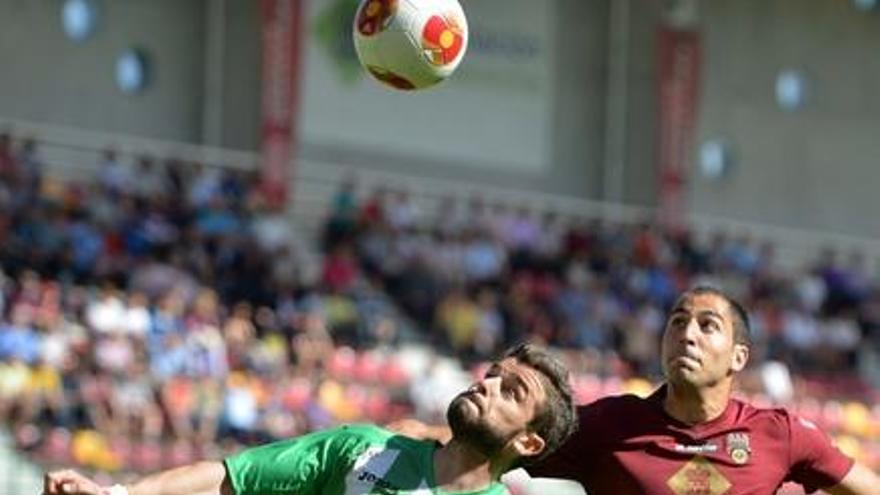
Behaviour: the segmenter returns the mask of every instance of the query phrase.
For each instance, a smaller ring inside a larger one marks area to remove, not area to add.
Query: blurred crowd
[[[332,253],[356,252],[365,272],[382,280],[390,294],[430,331],[436,342],[462,356],[483,359],[513,342],[529,339],[559,347],[612,352],[624,362],[624,374],[655,376],[659,373],[659,338],[667,311],[679,293],[696,284],[719,285],[743,302],[752,315],[756,359],[787,362],[798,375],[845,376],[858,377],[859,366],[880,351],[880,279],[869,276],[863,256],[856,252],[844,259],[832,250],[817,254],[816,263],[797,271],[779,269],[772,244],[759,242],[747,235],[733,236],[719,233],[703,241],[687,230],[666,230],[651,224],[619,224],[533,211],[500,203],[490,205],[478,195],[467,202],[443,199],[434,211],[424,211],[406,191],[379,189],[360,199],[355,182],[348,181],[336,195],[324,235],[325,248]]]
[[[351,285],[356,268],[331,257],[323,269],[305,266],[295,249],[291,229],[283,214],[265,208],[253,174],[173,161],[160,166],[147,156],[123,162],[114,150],[106,150],[94,176],[66,183],[45,176],[37,144],[32,141],[14,142],[0,134],[0,369],[0,424],[9,425],[19,445],[50,462],[70,462],[105,470],[124,468],[144,470],[185,462],[207,451],[291,436],[342,421],[368,420],[382,423],[412,411],[406,371],[391,350],[400,337],[386,298],[369,284]]]
[[[813,266],[795,274],[777,269],[772,248],[748,238],[719,235],[704,242],[685,232],[669,232],[650,225],[620,225],[534,212],[474,198],[465,204],[450,197],[428,212],[404,190],[379,189],[362,198],[356,182],[346,181],[334,198],[323,230],[321,256],[310,261],[284,215],[265,206],[253,173],[194,163],[125,156],[107,149],[92,173],[64,182],[45,172],[37,142],[0,135],[0,422],[8,426],[20,447],[45,464],[75,464],[98,471],[150,471],[232,451],[241,445],[287,437],[345,421],[385,422],[408,415],[440,423],[448,400],[480,372],[480,364],[513,342],[529,339],[556,347],[575,373],[578,398],[582,403],[612,392],[648,393],[658,373],[659,338],[666,310],[680,291],[698,282],[721,284],[745,302],[753,314],[758,362],[786,362],[797,375],[823,377],[813,382],[794,381],[786,397],[799,410],[834,433],[869,465],[880,467],[880,406],[824,399],[868,392],[856,371],[880,345],[880,290],[855,255],[843,264],[833,252],[823,253]],[[743,387],[759,401],[768,400],[768,374],[762,369],[745,377]],[[429,345],[410,346],[397,306],[424,331],[414,337]]]

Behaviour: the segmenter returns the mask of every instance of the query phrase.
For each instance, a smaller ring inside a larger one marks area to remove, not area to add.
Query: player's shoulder
[[[738,409],[737,414],[739,421],[744,421],[752,423],[766,423],[774,427],[784,427],[786,428],[799,427],[814,429],[818,428],[815,424],[792,411],[784,407],[778,406],[759,406],[738,398],[730,399]]]
[[[370,424],[351,424],[340,427],[341,440],[354,451],[358,452],[368,449],[394,450],[394,451],[414,453],[436,448],[438,444],[432,441],[411,438],[381,427]]]
[[[629,393],[627,394],[611,395],[600,398],[594,401],[578,407],[593,409],[622,409],[644,407],[648,407],[652,397],[644,397],[634,394]]]
[[[333,445],[338,452],[348,455],[355,455],[371,448],[385,448],[388,444],[390,439],[394,436],[393,432],[377,426],[369,424],[365,424],[354,423],[340,425],[324,432],[326,441]]]
[[[388,429],[371,424],[360,423],[354,424],[346,424],[337,428],[338,433],[345,438],[376,444],[393,444],[397,446],[408,445],[414,446],[424,444],[424,441],[406,437]]]
[[[386,440],[395,434],[389,430],[372,424],[364,423],[352,423],[338,426],[336,429],[337,434],[347,437],[360,438],[371,441],[378,440]]]
[[[580,416],[601,415],[610,415],[629,414],[651,408],[651,397],[643,397],[633,394],[622,394],[603,397],[589,403],[578,406],[578,412]]]
[[[752,416],[771,417],[786,418],[791,415],[790,411],[784,407],[778,406],[771,406],[757,405],[749,400],[736,396],[730,399],[731,403],[738,408],[740,414]]]
[[[602,450],[609,445],[617,444],[625,439],[650,433],[660,426],[662,421],[658,405],[653,402],[650,397],[646,398],[630,394],[603,397],[587,404],[578,407],[578,421],[579,427],[569,444],[576,445],[578,450]]]

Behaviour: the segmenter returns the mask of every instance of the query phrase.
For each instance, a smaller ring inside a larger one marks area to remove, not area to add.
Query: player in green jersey
[[[454,437],[446,445],[403,437],[383,428],[367,425],[343,426],[245,450],[221,462],[202,462],[152,475],[128,486],[103,487],[72,469],[46,474],[43,495],[281,495],[339,495],[400,494],[425,495],[443,493],[504,494],[508,491],[499,481],[501,474],[514,467],[543,457],[557,448],[574,431],[576,423],[568,374],[563,365],[543,350],[524,343],[512,349],[490,366],[484,378],[457,396],[448,407],[447,416]]]

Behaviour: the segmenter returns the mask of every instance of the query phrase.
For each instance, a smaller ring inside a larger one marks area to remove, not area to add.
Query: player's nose
[[[684,325],[679,333],[679,341],[683,344],[695,344],[698,336],[701,330],[698,321],[694,318],[690,318],[688,322]]]
[[[489,396],[493,396],[499,393],[501,384],[501,378],[497,376],[493,376],[484,378],[481,383],[485,393]]]

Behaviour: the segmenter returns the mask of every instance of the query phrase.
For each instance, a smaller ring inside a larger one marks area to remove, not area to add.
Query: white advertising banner
[[[358,64],[351,40],[351,28],[357,0],[308,0],[304,82],[299,126],[302,143],[341,148],[350,151],[376,152],[409,160],[441,160],[463,165],[517,172],[542,172],[549,166],[549,148],[553,106],[554,2],[527,0],[479,0],[462,2],[469,22],[470,43],[464,61],[450,80],[432,89],[416,92],[401,92],[382,87],[363,73]]]

